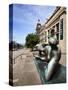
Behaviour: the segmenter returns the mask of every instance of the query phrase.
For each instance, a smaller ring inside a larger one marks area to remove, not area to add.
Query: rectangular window
[[[60,40],[63,40],[63,19],[61,19],[60,24]]]
[[[59,40],[59,23],[57,23],[56,26],[56,32],[57,40]]]

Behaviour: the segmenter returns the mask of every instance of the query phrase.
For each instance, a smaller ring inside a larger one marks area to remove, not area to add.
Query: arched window
[[[51,31],[51,36],[52,38],[55,34],[55,30],[53,28]]]

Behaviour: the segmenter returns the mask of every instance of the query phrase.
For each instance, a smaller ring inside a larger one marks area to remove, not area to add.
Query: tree
[[[33,33],[29,34],[26,36],[26,47],[34,49],[33,48],[34,46],[39,43],[39,39],[38,35],[37,35]]]

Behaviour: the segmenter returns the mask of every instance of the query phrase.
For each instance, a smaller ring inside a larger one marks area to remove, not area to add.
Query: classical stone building
[[[66,51],[66,8],[64,7],[56,7],[55,11],[53,13],[50,17],[44,24],[45,25],[41,25],[39,21],[38,21],[36,29],[37,34],[38,34],[40,39],[40,43],[48,43],[48,40],[52,34],[53,32],[57,37],[57,38],[59,41],[59,46],[61,47],[62,53],[65,53]]]

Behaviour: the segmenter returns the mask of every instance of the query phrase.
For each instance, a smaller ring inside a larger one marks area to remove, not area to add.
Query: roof
[[[60,10],[61,7],[59,6],[60,7],[57,6],[54,12],[46,22],[45,24],[48,23],[49,20],[56,14],[58,10]]]

